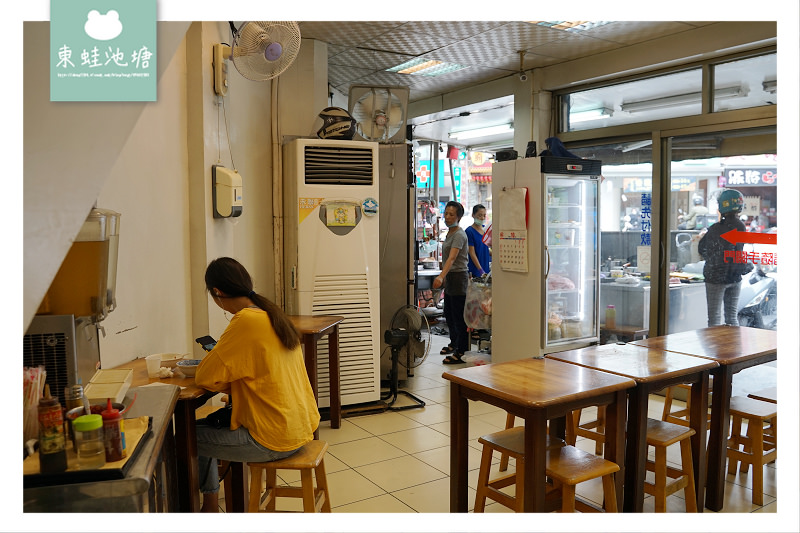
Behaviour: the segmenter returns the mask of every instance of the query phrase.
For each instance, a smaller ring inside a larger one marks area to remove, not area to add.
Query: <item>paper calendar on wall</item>
[[[499,234],[500,266],[504,271],[528,272],[528,255],[527,230],[500,230]]]
[[[498,210],[503,213],[498,235],[500,265],[501,269],[507,271],[528,272],[528,247],[527,224],[528,215],[527,188],[504,188],[498,193]]]

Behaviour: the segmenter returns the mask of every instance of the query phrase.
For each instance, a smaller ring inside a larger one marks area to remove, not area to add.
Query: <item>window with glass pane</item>
[[[628,341],[643,337],[649,328],[650,288],[650,274],[655,275],[655,265],[650,264],[652,220],[652,150],[649,140],[640,140],[569,150],[582,158],[598,159],[602,161],[602,181],[599,188],[600,260],[600,273],[601,279],[599,308],[601,325],[600,344]]]
[[[775,53],[761,56],[718,64],[714,66],[714,84],[715,88],[713,109],[715,112],[777,104],[777,57]]]
[[[668,258],[671,274],[668,280],[669,308],[667,333],[675,333],[724,323],[758,328],[775,329],[777,325],[777,252],[775,244],[755,244],[746,242],[738,247],[739,255],[732,248],[726,260],[722,247],[705,248],[712,257],[702,257],[700,243],[713,226],[721,223],[719,197],[727,188],[740,192],[744,201],[742,211],[736,216],[747,233],[775,233],[777,229],[777,156],[774,151],[775,128],[759,129],[672,138],[671,146],[671,169],[669,253]],[[709,260],[715,263],[752,263],[754,268],[739,278],[737,284],[721,283],[721,268],[711,272],[704,267]],[[746,147],[749,153],[741,154],[741,147]]]
[[[565,111],[564,131],[577,131],[684,116],[701,114],[701,100],[702,72],[700,68],[690,70],[588,90],[571,93],[564,96],[562,100]]]

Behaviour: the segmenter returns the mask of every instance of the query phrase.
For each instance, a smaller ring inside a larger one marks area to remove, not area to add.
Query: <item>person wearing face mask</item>
[[[483,241],[486,213],[486,208],[481,204],[476,204],[472,209],[473,224],[466,229],[466,233],[468,238],[468,254],[469,256],[468,269],[472,277],[480,277],[489,272],[489,263],[491,259],[491,250]]]
[[[441,354],[448,356],[442,362],[446,364],[457,364],[464,363],[462,357],[469,347],[469,341],[464,313],[469,276],[468,263],[468,239],[464,230],[459,227],[459,222],[464,213],[464,208],[459,202],[450,201],[445,205],[444,218],[448,231],[445,241],[442,246],[442,257],[444,261],[441,274],[434,279],[432,288],[437,289],[444,286],[444,313],[450,336],[450,344],[441,350]]]

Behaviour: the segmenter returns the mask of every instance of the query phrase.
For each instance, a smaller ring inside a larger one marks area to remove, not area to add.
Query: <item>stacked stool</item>
[[[755,505],[763,505],[763,470],[765,465],[776,460],[777,446],[777,404],[746,397],[731,397],[730,405],[731,429],[727,446],[728,468],[728,474],[735,474],[739,463],[741,472],[747,472],[750,465],[753,465],[753,478],[752,501]],[[747,419],[747,434],[742,433],[742,421]],[[770,424],[766,433],[764,428],[766,422]]]

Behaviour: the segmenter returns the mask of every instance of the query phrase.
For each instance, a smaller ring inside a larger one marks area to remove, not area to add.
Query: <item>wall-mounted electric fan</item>
[[[398,365],[402,364],[408,368],[419,366],[425,359],[430,349],[431,340],[429,324],[424,314],[416,306],[407,305],[398,309],[393,316],[389,327],[384,334],[384,341],[391,347],[392,365],[389,376],[389,390],[387,395],[381,397],[382,401],[387,401],[387,409],[397,411],[421,407],[425,407],[425,402],[405,390],[398,390]],[[412,399],[416,403],[404,406],[392,407],[397,398],[398,393],[402,393]]]
[[[405,131],[409,90],[408,87],[394,86],[374,86],[352,85],[349,92],[348,110],[356,121],[356,136],[368,141],[376,141],[382,143],[403,143],[405,139]]]
[[[214,44],[214,84],[216,93],[224,96],[227,92],[227,68],[225,60],[230,59],[243,77],[253,81],[265,81],[277,77],[291,65],[299,53],[301,41],[299,26],[296,22],[286,21],[245,21],[237,29],[232,22],[229,22],[232,34],[232,45]]]

